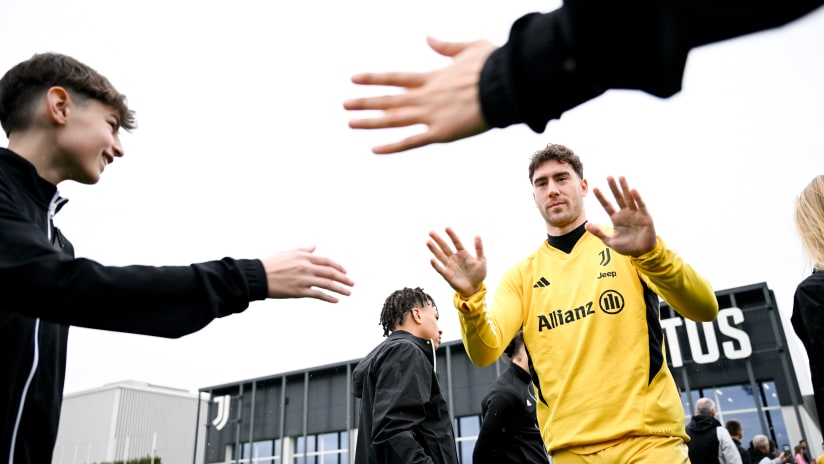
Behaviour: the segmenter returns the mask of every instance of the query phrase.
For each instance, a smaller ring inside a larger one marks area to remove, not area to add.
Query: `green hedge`
[[[149,456],[139,458],[131,459],[127,461],[120,460],[111,462],[102,462],[99,464],[162,464],[161,457],[155,457],[153,458]]]

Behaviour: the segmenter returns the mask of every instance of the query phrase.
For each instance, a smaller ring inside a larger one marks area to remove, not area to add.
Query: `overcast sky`
[[[452,225],[468,244],[475,234],[484,238],[492,289],[508,267],[535,249],[545,237],[545,226],[532,200],[526,169],[530,155],[550,142],[568,145],[581,156],[590,185],[605,188],[607,175],[625,175],[647,202],[660,236],[718,290],[764,282],[775,291],[796,365],[807,363],[789,324],[794,288],[812,269],[793,226],[793,202],[802,188],[822,170],[824,111],[824,9],[786,27],[694,50],[690,55],[681,93],[665,101],[636,91],[611,91],[551,122],[542,135],[521,127],[493,131],[473,139],[382,157],[371,154],[371,146],[395,140],[418,129],[358,132],[348,129],[343,100],[377,92],[352,85],[348,76],[361,71],[429,70],[448,63],[427,48],[425,35],[451,40],[487,39],[504,44],[512,21],[528,12],[554,10],[558,1],[481,2],[466,0],[399,2],[357,0],[345,2],[171,1],[6,1],[0,20],[0,72],[38,52],[55,51],[72,55],[109,77],[137,112],[139,129],[123,136],[127,156],[109,166],[98,185],[60,184],[60,191],[71,200],[56,220],[80,255],[108,264],[185,264],[230,256],[248,259],[307,245],[343,264],[356,282],[352,296],[335,305],[305,299],[256,302],[243,314],[221,319],[196,334],[175,340],[74,328],[70,335],[66,393],[131,379],[190,390],[362,357],[383,338],[378,318],[385,296],[402,286],[423,286],[440,306],[445,341],[461,337],[450,289],[430,267],[426,233]],[[606,224],[608,220],[592,194],[586,202],[589,220]],[[802,376],[802,391],[809,393],[808,379]]]

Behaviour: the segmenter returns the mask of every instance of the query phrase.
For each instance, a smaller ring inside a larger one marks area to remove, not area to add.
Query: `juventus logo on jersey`
[[[600,259],[600,264],[601,266],[605,266],[610,263],[611,259],[610,248],[606,248],[599,252],[599,253],[601,260]]]

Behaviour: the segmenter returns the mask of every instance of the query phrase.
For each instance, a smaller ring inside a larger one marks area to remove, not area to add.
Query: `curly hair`
[[[572,167],[581,180],[583,177],[583,165],[579,157],[569,148],[563,145],[557,144],[548,144],[545,148],[534,153],[530,161],[529,168],[529,180],[532,185],[535,171],[544,163],[548,161],[553,160],[566,164]]]
[[[117,91],[108,79],[90,67],[69,56],[53,53],[35,54],[32,58],[15,65],[0,78],[0,122],[7,136],[15,131],[26,129],[31,124],[32,104],[39,95],[54,86],[62,86],[76,98],[93,99],[112,107],[118,112],[120,126],[127,130],[135,129],[136,125],[135,113],[127,107],[126,96]]]
[[[383,336],[387,336],[394,331],[396,327],[402,323],[407,314],[415,307],[421,308],[427,304],[435,305],[433,298],[419,287],[413,289],[406,287],[392,293],[385,301],[380,316],[380,323],[384,330]]]

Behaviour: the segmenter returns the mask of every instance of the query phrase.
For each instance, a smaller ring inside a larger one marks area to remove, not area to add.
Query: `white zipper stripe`
[[[26,398],[34,376],[39,364],[39,330],[40,320],[38,317],[35,321],[33,347],[34,349],[32,367],[22,391],[17,415],[15,421],[10,444],[9,464],[13,464],[16,439],[19,429],[20,422],[22,418]],[[55,192],[54,196],[50,202],[46,222],[46,228],[48,240],[52,241],[52,223],[58,204],[60,200],[59,193]]]
[[[38,366],[39,362],[39,330],[40,320],[38,317],[35,321],[34,334],[34,350],[32,367],[23,389],[21,393],[21,397],[17,415],[15,422],[10,445],[9,464],[13,464],[16,439],[23,412],[25,402],[29,388]]]

